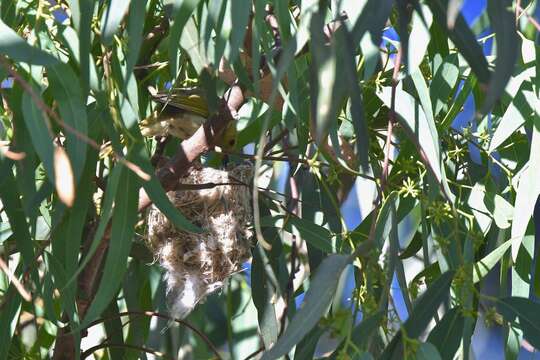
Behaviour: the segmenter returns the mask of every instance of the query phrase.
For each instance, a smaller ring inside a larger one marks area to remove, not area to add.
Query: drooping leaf
[[[479,281],[486,276],[489,271],[496,265],[510,247],[512,244],[512,240],[508,240],[495,249],[490,253],[478,261],[474,266],[474,273],[473,282],[475,283]]]
[[[169,32],[169,39],[168,43],[169,61],[170,75],[176,78],[178,70],[179,46],[184,27],[200,0],[188,0],[186,1],[182,1],[180,6],[173,15],[174,15],[174,20]]]
[[[512,249],[512,259],[516,259],[522,239],[525,234],[528,224],[532,216],[537,197],[540,193],[540,183],[533,178],[532,174],[537,174],[540,170],[540,117],[535,114],[535,126],[533,126],[533,130],[528,167],[522,172],[517,190],[511,230],[511,236],[513,240]]]
[[[424,342],[426,343],[422,343],[416,351],[415,355],[416,359],[423,360],[438,360],[442,359],[440,354],[436,347],[432,344],[428,342]]]
[[[129,9],[129,13],[127,29],[128,39],[128,47],[126,57],[126,64],[124,80],[125,84],[129,83],[130,77],[138,59],[143,38],[143,31],[145,15],[145,9],[147,0],[132,0]]]
[[[436,346],[443,360],[452,360],[460,345],[464,323],[464,318],[460,308],[456,307],[449,310],[430,333],[427,341]]]
[[[489,152],[493,152],[500,146],[515,132],[530,119],[534,116],[534,111],[530,103],[531,99],[535,96],[533,92],[527,89],[530,85],[524,82],[507,108],[504,114],[500,120],[495,132],[491,138],[489,145]]]
[[[0,54],[6,55],[16,62],[23,62],[34,65],[40,65],[45,66],[58,64],[60,61],[50,54],[40,49],[29,44],[12,29],[0,19]]]
[[[18,248],[22,256],[24,263],[28,266],[33,263],[34,253],[33,243],[24,211],[17,188],[17,183],[12,171],[13,162],[10,160],[0,157],[0,172],[2,176],[0,180],[0,197],[3,206],[3,210],[6,214]],[[36,282],[38,281],[37,271],[34,267],[32,273]]]
[[[489,0],[487,3],[487,12],[489,16],[491,25],[495,33],[497,54],[495,62],[495,69],[489,84],[484,102],[480,111],[483,115],[490,111],[493,106],[503,93],[506,86],[513,72],[519,54],[520,40],[516,30],[516,23],[515,14],[512,10],[512,0]]]
[[[120,181],[123,185],[117,192],[114,211],[112,219],[111,235],[111,239],[102,274],[106,274],[100,283],[95,296],[86,314],[82,326],[86,325],[95,319],[106,308],[117,292],[127,268],[127,261],[133,239],[137,217],[138,193],[139,187],[137,175],[123,168]]]
[[[189,18],[183,28],[180,39],[180,44],[181,46],[189,57],[196,71],[200,74],[205,69],[209,68],[211,65],[212,54],[208,53],[199,39],[199,33],[193,18]]]
[[[455,26],[455,24],[457,17],[460,13],[463,2],[463,0],[449,0],[448,6],[447,19],[447,26],[450,30],[451,29]]]
[[[439,155],[439,144],[437,140],[433,138],[432,132],[433,130],[428,121],[424,113],[416,103],[413,97],[403,90],[403,86],[401,82],[396,88],[395,99],[395,110],[399,121],[402,125],[410,139],[417,148],[420,153],[425,156],[421,156],[427,167],[433,174],[441,186],[443,194],[452,202],[454,196],[451,192],[446,183],[447,181],[441,166],[441,161]],[[377,95],[389,109],[391,107],[392,89],[388,87],[382,89]]]
[[[317,324],[319,320],[325,313],[333,298],[339,277],[347,264],[351,261],[350,257],[342,255],[329,255],[319,266],[311,282],[309,290],[306,293],[303,304],[291,321],[289,325],[273,347],[263,355],[262,359],[267,360],[276,359],[286,354],[307,335],[308,332]]]
[[[424,58],[430,39],[430,29],[433,19],[432,13],[426,5],[420,5],[419,9],[412,14],[412,28],[410,38],[414,40],[409,42],[409,47],[407,54],[408,59],[407,62],[409,74],[411,73],[419,67]]]
[[[119,27],[128,9],[130,4],[130,0],[111,0],[102,15],[101,20],[101,39],[104,45],[110,45],[112,42],[115,35],[119,29]]]
[[[313,52],[312,81],[311,93],[312,95],[312,104],[311,106],[313,115],[312,125],[315,131],[315,141],[319,144],[326,144],[330,126],[336,126],[331,123],[335,118],[338,103],[341,99],[342,87],[337,85],[338,78],[337,69],[338,61],[335,49],[335,46],[325,46],[326,40],[322,31],[324,24],[322,16],[318,13],[313,15],[311,26],[311,41],[310,46]]]
[[[22,299],[17,292],[14,285],[12,283],[2,297],[8,300],[5,305],[0,311],[0,321],[4,324],[0,328],[0,359],[9,359],[9,351],[11,347],[12,339],[16,329],[21,308]]]
[[[54,171],[53,160],[54,152],[53,135],[47,115],[42,112],[35,103],[29,94],[25,93],[22,100],[22,111],[26,127],[30,135],[34,147],[43,164],[49,180],[54,184]]]
[[[75,74],[68,65],[61,64],[54,66],[48,68],[48,77],[51,90],[55,99],[58,103],[61,117],[64,122],[70,126],[71,130],[64,129],[68,154],[73,166],[75,181],[78,182],[83,171],[86,159],[87,144],[80,138],[87,135],[87,116],[85,103],[81,91],[80,83]]]
[[[498,309],[506,321],[511,322],[515,322],[517,318],[524,337],[530,342],[530,344],[536,348],[540,348],[540,313],[538,310],[538,304],[526,298],[516,297],[500,299],[497,304]]]
[[[258,322],[263,342],[267,348],[276,342],[279,332],[279,326],[274,305],[272,299],[278,296],[279,286],[276,287],[276,279],[272,280],[271,274],[276,277],[262,246],[260,244],[254,249],[253,256],[251,277],[252,281],[252,293],[254,305],[256,306],[258,315]]]
[[[449,97],[456,84],[459,74],[458,57],[455,53],[448,56],[438,68],[430,85],[430,95],[432,100],[434,116],[437,116],[448,104]]]
[[[468,63],[478,79],[482,83],[487,85],[490,80],[491,76],[486,59],[474,35],[461,14],[456,17],[454,29],[450,29],[444,25],[446,32],[454,44],[456,45],[460,52]],[[436,0],[426,3],[431,9],[435,19],[440,24],[447,24],[449,0]]]
[[[434,282],[428,288],[421,296],[414,305],[413,310],[406,322],[403,324],[408,338],[416,338],[421,335],[441,304],[447,297],[449,293],[450,287],[454,274],[452,271],[448,271],[443,274]],[[396,357],[401,357],[403,352],[402,334],[399,331],[385,349],[381,357],[383,359],[388,359]]]
[[[298,230],[304,240],[308,242],[314,246],[325,252],[334,252],[331,240],[332,236],[329,230],[323,227],[298,217],[290,216],[287,221],[294,227]]]
[[[102,209],[99,223],[88,249],[85,257],[81,259],[81,263],[77,269],[67,281],[65,286],[69,286],[77,277],[80,272],[81,272],[91,259],[99,245],[107,228],[112,212],[114,201],[116,197],[120,181],[120,176],[123,168],[120,164],[111,169],[108,178],[106,191],[101,206]]]

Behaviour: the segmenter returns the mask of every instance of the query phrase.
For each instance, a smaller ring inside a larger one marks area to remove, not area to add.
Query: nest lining
[[[179,184],[191,184],[196,185],[212,183],[217,186],[202,189],[169,191],[167,195],[175,207],[182,212],[187,219],[205,230],[202,234],[189,233],[178,229],[153,205],[148,214],[148,240],[157,260],[164,269],[168,297],[172,314],[176,317],[183,318],[191,312],[197,303],[203,300],[210,293],[222,287],[227,277],[240,269],[241,264],[250,257],[250,247],[252,215],[249,186],[244,185],[250,182],[253,170],[251,164],[243,164],[228,170],[194,167],[188,176],[179,180]]]

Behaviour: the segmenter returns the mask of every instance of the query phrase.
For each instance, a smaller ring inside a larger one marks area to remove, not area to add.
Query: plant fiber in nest
[[[191,312],[197,303],[205,299],[208,294],[222,287],[228,276],[240,270],[242,263],[250,258],[250,246],[252,215],[251,207],[249,183],[252,176],[252,166],[244,163],[229,170],[220,170],[209,168],[194,167],[188,176],[180,179],[178,183],[196,185],[212,183],[216,185],[209,188],[171,191],[167,194],[172,203],[189,220],[202,228],[204,232],[200,234],[189,233],[178,229],[153,205],[148,215],[148,241],[156,259],[164,269],[171,314],[178,318],[184,318]]]

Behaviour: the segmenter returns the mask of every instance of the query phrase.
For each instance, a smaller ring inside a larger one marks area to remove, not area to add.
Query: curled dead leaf
[[[66,206],[71,207],[73,206],[75,197],[75,185],[73,172],[71,163],[63,147],[57,146],[54,153],[54,165],[55,185],[57,193],[60,199]]]

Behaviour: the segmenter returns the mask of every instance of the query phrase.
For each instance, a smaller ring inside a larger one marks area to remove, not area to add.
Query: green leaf
[[[425,119],[429,128],[433,142],[438,145],[439,139],[435,122],[434,115],[432,107],[432,102],[429,90],[425,80],[421,71],[417,70],[412,72],[410,76],[413,81],[417,93],[423,110],[424,111]],[[440,152],[437,146],[435,149],[438,157],[440,157]]]
[[[534,116],[533,104],[530,101],[535,98],[534,92],[526,89],[529,89],[531,84],[524,82],[507,108],[494,133],[490,140],[489,147],[489,152],[493,152],[501,145],[515,132],[525,124],[530,119]]]
[[[526,298],[516,297],[510,297],[499,300],[497,304],[498,309],[503,316],[505,320],[512,323],[515,322],[516,316],[519,320],[519,324],[525,338],[536,348],[540,348],[540,313],[538,310],[538,304]]]
[[[117,32],[122,21],[128,9],[130,4],[130,0],[111,0],[102,15],[101,20],[101,40],[104,45],[111,45],[114,36]]]
[[[449,29],[448,27],[444,27],[448,36],[457,47],[461,54],[465,59],[480,82],[484,84],[488,84],[491,78],[491,74],[488,68],[488,64],[484,56],[482,49],[477,42],[475,36],[470,29],[462,15],[460,13],[456,19],[454,29]],[[448,0],[434,0],[427,3],[431,9],[437,23],[441,24],[447,24],[447,18]]]
[[[407,320],[404,325],[408,336],[415,338],[421,335],[423,331],[433,317],[439,306],[447,297],[449,292],[451,283],[455,272],[449,271],[442,274],[433,282],[417,301],[414,305],[413,311]]]
[[[438,68],[430,85],[430,94],[433,105],[433,113],[435,117],[444,109],[448,106],[450,97],[454,88],[455,88],[459,75],[458,58],[457,54],[452,54],[445,58],[443,63]]]
[[[21,254],[25,265],[28,266],[34,262],[34,249],[29,227],[20,197],[18,189],[17,182],[12,170],[13,162],[4,158],[0,157],[0,172],[2,176],[0,179],[0,197],[2,204],[3,210],[6,214],[10,224],[18,250]],[[34,268],[32,272],[34,281],[38,282],[37,270]]]
[[[489,0],[487,3],[487,12],[489,16],[491,25],[495,33],[497,54],[496,53],[495,69],[487,90],[485,99],[481,106],[480,114],[485,114],[489,112],[496,102],[504,92],[506,86],[513,72],[519,54],[520,40],[516,30],[516,23],[515,14],[512,8],[512,0]]]
[[[80,272],[81,272],[91,259],[99,245],[104,235],[110,219],[120,180],[120,176],[122,172],[123,165],[117,165],[108,171],[110,171],[108,178],[106,190],[104,195],[104,199],[101,205],[101,211],[99,223],[85,257],[82,260],[77,270],[71,275],[70,279],[66,281],[65,287],[69,286],[77,277]]]
[[[310,360],[314,358],[317,345],[321,336],[324,332],[324,328],[316,327],[310,331],[310,332],[303,340],[299,342],[295,350],[294,360]]]
[[[202,44],[199,39],[199,32],[193,19],[194,18],[189,18],[184,27],[181,35],[180,44],[186,53],[190,58],[191,62],[198,74],[199,74],[205,69],[210,68],[211,64],[210,60],[212,55]]]
[[[127,268],[127,261],[133,239],[137,216],[138,194],[139,187],[138,180],[135,174],[123,168],[120,181],[123,185],[117,192],[115,203],[114,213],[112,218],[111,239],[107,255],[103,269],[104,276],[101,281],[95,296],[87,312],[82,325],[84,327],[100,315],[114,297],[117,292]]]
[[[53,146],[52,130],[48,128],[49,124],[49,120],[45,114],[39,109],[31,97],[28,93],[24,93],[22,101],[22,111],[26,127],[29,133],[34,147],[43,164],[49,180],[54,184],[55,179],[54,174],[53,162],[54,144]]]
[[[314,223],[295,216],[291,216],[286,219],[299,231],[303,239],[308,242],[312,245],[327,253],[331,253],[335,251],[333,248],[331,240],[332,236],[331,232],[325,228]]]
[[[309,290],[306,292],[303,305],[293,318],[288,326],[273,347],[263,355],[262,360],[267,360],[276,359],[286,354],[307,335],[310,330],[317,324],[319,320],[326,312],[333,298],[338,282],[338,280],[347,264],[351,261],[350,257],[342,255],[330,255],[320,264],[311,282]]]
[[[438,278],[421,296],[414,305],[413,311],[403,326],[408,338],[415,339],[421,335],[435,314],[442,302],[447,299],[454,274],[454,271],[447,271]],[[403,343],[402,334],[400,330],[394,337],[385,349],[381,357],[383,359],[398,358],[402,357],[403,351]]]
[[[342,91],[342,87],[337,84],[338,76],[336,72],[338,63],[334,44],[329,47],[325,45],[326,39],[322,31],[324,24],[322,16],[318,13],[312,15],[311,24],[311,37],[310,48],[312,52],[311,96],[312,102],[313,125],[315,130],[315,140],[317,144],[325,144],[331,126],[334,126],[335,117],[338,103],[341,99]]]
[[[342,55],[344,59],[344,65],[345,69],[344,73],[348,87],[348,93],[350,97],[350,110],[354,131],[356,138],[356,149],[360,164],[364,172],[369,171],[369,133],[364,111],[361,95],[362,91],[358,83],[357,78],[356,63],[354,49],[354,45],[351,34],[344,28],[335,35],[343,37]]]
[[[5,304],[0,311],[0,321],[2,325],[0,328],[0,359],[9,359],[9,351],[11,347],[12,339],[18,324],[19,316],[21,309],[22,299],[18,294],[12,283],[3,295],[3,299],[6,300]]]
[[[464,325],[464,319],[460,308],[451,308],[444,316],[430,333],[427,341],[435,346],[439,351],[441,358],[445,360],[452,360],[460,345],[462,336],[462,332]]]
[[[489,271],[495,266],[510,247],[512,243],[511,239],[502,244],[487,255],[475,263],[474,267],[473,282],[475,283],[479,281],[488,274]]]
[[[40,65],[45,66],[58,64],[60,61],[50,54],[36,47],[30,45],[13,30],[9,27],[0,19],[0,54],[6,55],[16,62],[24,62],[33,65]]]
[[[473,89],[476,85],[476,77],[471,73],[467,78],[457,96],[450,107],[450,108],[444,117],[440,125],[440,130],[445,130],[449,128],[456,117],[462,110],[466,100],[470,95]]]
[[[455,25],[456,20],[461,11],[463,0],[449,0],[447,18],[447,24],[448,28],[452,29]]]
[[[378,215],[376,222],[374,233],[374,240],[376,243],[379,250],[382,250],[385,242],[390,233],[392,225],[392,218],[394,215],[392,209],[395,205],[397,201],[397,196],[398,196],[396,192],[392,192],[387,198],[384,202]]]
[[[102,85],[101,83],[101,79],[98,79],[96,65],[88,49],[86,50],[80,48],[84,47],[78,36],[76,31],[72,28],[67,26],[59,30],[59,34],[58,38],[67,49],[75,62],[79,64],[81,76],[80,75],[81,89],[81,93],[85,99],[89,87],[95,91],[99,91]],[[86,59],[81,60],[80,51],[86,51],[82,54],[86,54]]]
[[[355,344],[358,349],[366,348],[365,347],[367,343],[370,337],[374,332],[381,324],[384,318],[385,314],[383,311],[378,311],[368,317],[364,318],[353,330],[351,334],[351,342]],[[353,351],[350,347],[348,350],[350,356],[353,356]]]
[[[424,343],[421,343],[420,347],[417,349],[415,354],[417,360],[437,360],[441,359],[441,356],[438,351],[436,347],[428,342]]]
[[[170,75],[174,78],[176,78],[179,64],[178,63],[179,53],[178,51],[181,37],[184,27],[200,0],[188,0],[180,2],[181,4],[174,16],[174,20],[169,32],[168,48],[169,56],[169,63]]]
[[[261,245],[259,243],[253,251],[253,256],[251,277],[252,281],[252,291],[253,303],[257,309],[258,321],[261,337],[266,348],[268,348],[276,342],[279,332],[279,325],[277,320],[275,308],[272,300],[278,296],[279,287],[268,258]]]
[[[426,5],[420,5],[413,14],[411,23],[412,27],[410,38],[414,40],[408,42],[407,58],[408,56],[407,63],[409,73],[411,73],[417,69],[423,61],[430,39],[430,29],[433,19],[432,13]]]
[[[142,42],[143,29],[145,21],[145,10],[147,0],[131,0],[129,11],[127,30],[128,40],[128,47],[126,55],[126,64],[124,82],[127,86],[129,82],[133,69],[137,62]]]
[[[87,135],[87,118],[85,102],[83,100],[80,83],[78,78],[68,65],[62,64],[54,66],[48,68],[48,77],[51,91],[59,106],[60,113],[62,120],[74,130],[83,135]],[[64,130],[66,138],[66,147],[74,172],[75,181],[78,182],[84,168],[86,157],[87,145],[79,136],[68,130]]]
[[[95,74],[95,66],[91,53],[91,43],[92,31],[91,26],[94,13],[94,0],[68,0],[74,25],[78,32],[78,36],[71,36],[76,39],[76,45],[71,50],[75,57],[79,62],[80,66],[82,90],[81,91],[85,99],[88,92],[90,82],[92,82],[96,85],[97,80]],[[67,29],[74,30],[68,27],[67,27]],[[94,85],[93,89],[97,89]]]
[[[530,148],[530,156],[527,168],[522,172],[519,180],[519,184],[517,188],[513,219],[512,221],[511,236],[513,240],[512,249],[512,257],[515,261],[523,236],[524,236],[529,222],[533,213],[535,204],[540,191],[540,182],[536,181],[534,174],[540,173],[540,117],[536,114],[535,121]]]
[[[234,63],[239,54],[239,50],[243,48],[243,43],[249,21],[251,8],[251,2],[246,0],[241,0],[237,1],[228,1],[230,8],[229,16],[231,17],[232,23],[232,28],[229,35],[229,40],[224,54],[230,63]]]
[[[436,135],[436,130],[431,126],[425,114],[419,107],[413,97],[403,90],[403,84],[401,81],[396,88],[395,97],[395,109],[399,121],[408,136],[417,148],[419,152],[424,154],[425,158],[421,159],[425,162],[427,168],[432,172],[438,182],[441,186],[442,192],[448,200],[453,201],[454,196],[448,187],[445,175],[443,171],[439,155],[439,143],[437,138],[434,138],[433,131]],[[392,90],[390,87],[385,87],[377,94],[387,107],[391,108]]]

